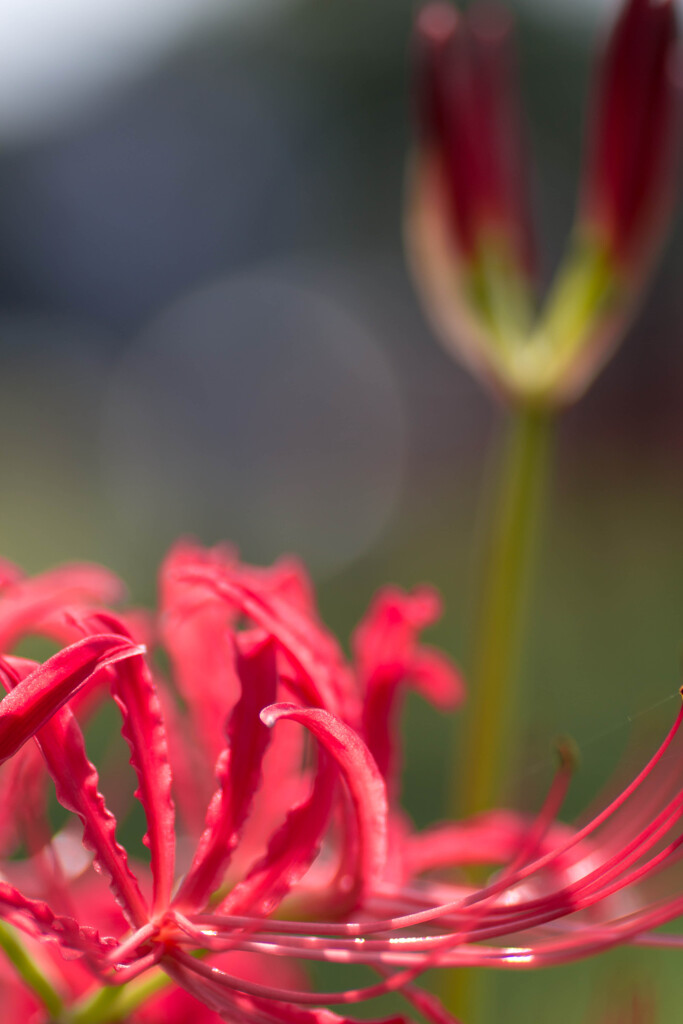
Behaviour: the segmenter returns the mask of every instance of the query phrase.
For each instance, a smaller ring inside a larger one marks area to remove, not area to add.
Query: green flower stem
[[[516,671],[523,635],[525,606],[534,546],[550,460],[553,414],[546,410],[523,408],[513,411],[486,528],[483,570],[475,624],[473,660],[462,754],[455,763],[452,792],[454,816],[469,816],[499,804],[504,794],[504,771],[517,728],[517,698]],[[484,984],[486,976],[472,969],[444,972],[441,994],[446,1006],[458,1017],[466,1021],[486,1021],[487,990]]]
[[[42,1003],[51,1017],[59,1019],[63,1009],[63,1002],[59,994],[40,970],[21,940],[19,932],[12,926],[0,920],[0,946],[26,985],[38,998]]]
[[[523,408],[513,413],[502,461],[501,474],[487,531],[484,566],[474,636],[474,654],[470,680],[470,703],[466,713],[463,753],[457,764],[453,790],[457,803],[456,812],[465,817],[487,809],[499,803],[503,794],[504,772],[510,752],[510,742],[516,728],[517,708],[516,670],[521,647],[529,573],[548,469],[553,416],[550,411],[534,408]]]

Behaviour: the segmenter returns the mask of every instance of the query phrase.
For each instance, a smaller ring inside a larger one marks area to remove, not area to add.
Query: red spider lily
[[[25,829],[31,862],[6,864],[8,881],[0,884],[0,910],[14,923],[79,958],[80,984],[65,975],[63,987],[73,996],[83,993],[83,980],[122,985],[158,964],[191,995],[231,1019],[298,1021],[335,1020],[330,1012],[301,1010],[259,994],[266,970],[249,977],[240,961],[239,940],[258,937],[263,916],[276,910],[286,897],[337,918],[362,905],[386,875],[389,819],[384,778],[358,731],[364,718],[361,690],[335,641],[317,619],[304,573],[293,564],[260,571],[241,566],[228,553],[181,546],[170,556],[162,575],[162,610],[159,621],[204,757],[214,765],[214,788],[195,850],[180,881],[173,881],[176,838],[171,794],[173,761],[187,798],[200,759],[172,724],[173,757],[170,753],[161,707],[170,694],[155,678],[122,618],[87,606],[117,594],[109,575],[78,567],[26,582],[7,571],[0,601],[0,627],[8,645],[36,632],[70,645],[41,665],[8,654],[0,660],[0,677],[9,693],[0,706],[0,747],[6,757],[33,735],[62,804],[79,817],[95,869],[107,879],[121,911],[104,916],[101,895],[82,900],[45,828]],[[378,626],[359,631],[358,646],[364,689],[384,692],[367,718],[385,717],[405,676],[445,701],[458,695],[459,679],[443,658],[418,646],[417,632],[438,614],[438,601],[427,591],[408,597],[389,591],[372,611]],[[99,790],[98,772],[87,756],[75,713],[63,703],[97,672],[104,674],[120,711],[148,827],[144,840],[150,851],[151,894],[146,871],[134,868],[115,836],[116,823]],[[194,922],[199,913],[248,914],[252,924],[217,942],[228,961],[202,964],[185,950],[211,950],[215,940]],[[280,721],[296,722],[318,742],[318,770],[301,766],[301,743],[292,743]],[[35,795],[41,791],[41,766],[27,755],[7,784],[23,780]],[[25,881],[38,865],[28,893],[8,879]],[[301,991],[290,972],[281,990]],[[244,877],[236,879],[232,854],[238,854]],[[90,571],[91,587],[75,585]]]
[[[168,985],[156,994],[152,994],[143,1004],[127,1013],[124,1019],[131,1024],[208,1024],[216,1024],[218,1019],[214,1011],[185,991]],[[37,939],[24,936],[23,941],[31,957],[48,977],[58,977],[65,1004],[74,1009],[87,1000],[92,987],[92,975],[81,959],[65,961],[59,952]],[[20,981],[5,962],[0,960],[0,988],[2,992],[3,1021],[7,1024],[24,1024],[29,1020],[35,1023],[42,1020],[40,999]],[[263,976],[263,958],[252,954],[226,953],[214,959],[222,968],[240,977],[256,982]],[[268,964],[268,977],[277,984],[294,988],[305,984],[301,971],[293,970],[291,963],[271,958]],[[101,887],[89,887],[87,898],[90,904],[104,908],[105,901]],[[104,919],[113,917],[110,905]],[[121,1019],[120,1010],[116,1019]]]
[[[450,1019],[441,1006],[413,983],[431,966],[537,967],[576,959],[624,942],[678,946],[682,939],[654,931],[683,912],[683,895],[651,897],[646,888],[681,858],[683,805],[676,746],[683,710],[660,748],[628,787],[578,831],[555,822],[573,769],[565,755],[544,806],[535,819],[498,811],[416,835],[397,805],[396,753],[391,725],[401,687],[410,682],[442,705],[458,699],[462,686],[450,663],[419,642],[419,633],[440,611],[433,591],[383,591],[355,636],[353,669],[318,618],[305,574],[294,562],[261,571],[244,566],[227,550],[204,551],[186,543],[171,553],[163,569],[160,626],[188,709],[189,727],[165,729],[160,693],[169,698],[119,616],[86,607],[93,594],[75,594],[76,604],[45,600],[45,579],[34,582],[36,617],[24,606],[21,633],[43,632],[72,642],[42,666],[8,655],[0,660],[0,676],[10,692],[0,705],[0,737],[9,714],[17,725],[15,750],[33,734],[61,802],[82,821],[84,843],[117,899],[106,903],[102,887],[70,875],[55,841],[35,850],[28,865],[5,863],[0,895],[0,913],[36,939],[51,940],[46,951],[71,1010],[100,985],[124,985],[149,970],[162,971],[187,993],[174,1005],[174,988],[163,997],[176,1012],[190,996],[226,1020],[263,1024],[331,1024],[340,1018],[318,1007],[326,1003],[350,1004],[396,989],[433,1022]],[[119,706],[146,817],[150,870],[132,866],[115,836],[116,821],[106,805],[74,714],[63,700],[100,673]],[[214,790],[192,855],[179,848],[184,874],[175,882],[176,824],[171,792],[177,765],[182,785],[190,785],[190,765],[200,765],[189,732],[196,727],[199,745],[209,723],[205,754],[215,763]],[[312,992],[293,974],[274,976],[265,957],[366,964],[381,975],[375,985],[336,992]],[[482,888],[439,881],[433,871],[485,863],[504,867]],[[315,769],[298,746],[278,739],[302,731],[318,749]],[[41,855],[51,854],[52,877],[44,864],[27,892],[18,883]],[[12,587],[9,580],[0,601],[0,626],[12,616]],[[155,1022],[164,1002],[136,1010],[135,1022]],[[204,673],[218,655],[222,689]],[[59,968],[55,948],[79,960]],[[283,803],[278,784],[278,757],[288,803]],[[256,954],[251,973],[239,957]]]

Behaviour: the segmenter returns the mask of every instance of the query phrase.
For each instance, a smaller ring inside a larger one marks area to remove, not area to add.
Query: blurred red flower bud
[[[679,132],[678,102],[681,82],[677,43],[676,17],[673,0],[629,0],[622,9],[609,37],[599,69],[588,139],[581,205],[581,220],[607,246],[609,254],[624,270],[637,269],[648,264],[663,234],[664,223],[673,201],[673,183]]]
[[[534,248],[528,199],[526,157],[518,92],[517,65],[511,16],[502,7],[481,4],[462,16],[451,4],[437,1],[422,9],[416,24],[416,81],[418,126],[423,154],[436,162],[456,243],[465,258],[476,259],[481,242],[490,239],[506,246],[508,259],[527,274],[532,273]]]

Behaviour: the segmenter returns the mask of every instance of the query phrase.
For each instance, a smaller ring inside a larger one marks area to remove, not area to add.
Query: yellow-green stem
[[[523,409],[513,413],[503,453],[498,484],[489,518],[474,634],[473,660],[469,678],[469,707],[465,712],[465,733],[455,769],[453,792],[457,803],[454,809],[460,816],[467,816],[497,805],[503,796],[504,775],[517,722],[517,666],[521,648],[529,574],[547,473],[553,413],[538,409]]]
[[[504,797],[504,778],[518,725],[517,668],[522,644],[527,591],[548,467],[553,414],[544,410],[523,408],[512,413],[490,510],[485,525],[485,546],[475,623],[473,656],[469,680],[469,706],[466,711],[465,732],[454,765],[451,812],[456,816],[468,816],[498,805]],[[448,1008],[465,1022],[486,1020],[485,975],[469,969],[444,973],[442,995]]]

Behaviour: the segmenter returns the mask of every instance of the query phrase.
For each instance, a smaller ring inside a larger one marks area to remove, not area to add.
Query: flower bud
[[[519,270],[531,276],[533,265],[533,245],[526,185],[525,151],[523,146],[511,17],[504,9],[491,6],[474,6],[465,18],[448,3],[434,2],[422,10],[417,23],[417,78],[419,126],[422,144],[438,164],[456,244],[467,259],[476,259],[481,245],[490,237],[507,246],[509,257]]]
[[[623,8],[609,37],[599,69],[589,133],[580,212],[581,225],[607,247],[609,256],[623,272],[637,271],[648,264],[661,239],[672,201],[674,171],[678,132],[678,100],[676,22],[673,0],[629,0]]]
[[[531,321],[534,244],[527,190],[526,155],[522,131],[512,19],[503,8],[482,4],[461,15],[453,5],[439,0],[422,9],[416,25],[416,75],[418,142],[409,188],[408,244],[415,274],[437,326],[448,345],[477,372],[501,385],[505,349],[527,332]]]
[[[558,275],[537,330],[538,347],[551,355],[553,400],[560,404],[574,400],[586,390],[624,335],[641,298],[650,268],[664,236],[674,201],[674,180],[679,146],[681,81],[674,0],[626,0],[609,36],[599,67],[589,126],[587,150],[577,221],[570,250]]]

